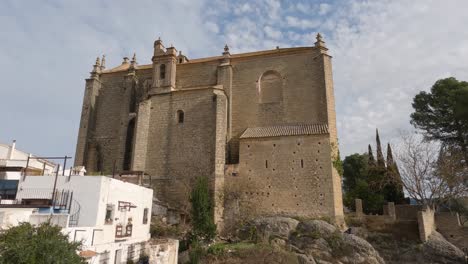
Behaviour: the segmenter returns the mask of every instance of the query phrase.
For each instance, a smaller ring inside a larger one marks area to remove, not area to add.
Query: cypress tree
[[[388,202],[393,202],[397,204],[404,203],[404,196],[403,187],[400,174],[396,163],[393,157],[392,150],[390,145],[388,142],[387,149],[387,164],[385,184],[384,188],[385,200]]]
[[[368,164],[369,168],[377,166],[376,165],[376,164],[373,154],[372,149],[370,143],[368,146]]]
[[[214,223],[214,205],[212,197],[210,194],[209,186],[209,182],[207,177],[198,177],[195,185],[192,190],[190,199],[192,207],[191,215],[192,219],[193,232],[196,237],[205,240],[209,240],[215,237],[216,233],[216,226]]]
[[[378,129],[376,129],[376,135],[377,153],[377,165],[379,168],[384,170],[385,168],[385,161],[383,155],[383,153],[380,140]]]

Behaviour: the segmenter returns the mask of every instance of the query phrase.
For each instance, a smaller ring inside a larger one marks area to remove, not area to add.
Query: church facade
[[[86,83],[75,160],[75,166],[85,166],[88,171],[109,173],[113,170],[142,171],[150,176],[156,198],[184,214],[189,212],[189,195],[196,178],[202,176],[209,177],[215,203],[215,220],[220,225],[226,225],[233,220],[261,215],[284,215],[306,217],[328,217],[341,222],[343,217],[341,180],[332,163],[337,156],[337,138],[331,60],[322,37],[318,35],[314,47],[283,48],[240,54],[231,54],[227,45],[220,56],[191,60],[173,47],[164,47],[161,40],[155,41],[152,64],[138,65],[135,56],[130,60],[126,57],[119,67],[105,69],[105,59],[98,59]]]

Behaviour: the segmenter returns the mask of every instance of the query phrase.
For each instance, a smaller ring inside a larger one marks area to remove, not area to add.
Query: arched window
[[[282,77],[278,72],[274,71],[268,71],[263,73],[259,80],[258,85],[259,99],[260,103],[273,103],[282,101],[283,94],[282,88],[283,84],[282,83]]]
[[[177,119],[178,123],[184,123],[184,112],[182,110],[178,110],[177,113]]]
[[[165,79],[166,73],[166,66],[165,64],[161,64],[160,67],[160,79]]]

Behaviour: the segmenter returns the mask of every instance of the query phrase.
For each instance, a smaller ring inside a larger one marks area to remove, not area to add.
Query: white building
[[[9,180],[20,180],[21,174],[25,169],[27,165],[28,168],[28,175],[53,175],[57,168],[57,164],[43,159],[36,159],[35,156],[29,153],[16,149],[16,142],[14,139],[11,145],[1,144],[0,142],[0,179]],[[28,162],[28,157],[30,158]]]
[[[28,177],[23,181],[19,182],[16,200],[1,200],[0,207],[0,229],[8,228],[24,221],[36,224],[50,220],[53,223],[59,225],[63,228],[63,232],[68,234],[71,241],[83,241],[84,248],[81,255],[86,256],[89,263],[126,263],[128,259],[138,260],[146,242],[150,239],[150,227],[153,190],[148,188],[103,176],[61,176],[57,177],[56,191],[53,190],[55,176],[45,176],[41,177]]]

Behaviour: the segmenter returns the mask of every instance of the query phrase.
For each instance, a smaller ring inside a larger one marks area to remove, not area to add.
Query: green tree
[[[61,233],[61,227],[52,225],[49,223],[44,223],[36,227],[28,223],[21,223],[20,225],[10,228],[0,235],[0,263],[5,264],[77,264],[86,263],[77,253],[81,246],[81,242],[68,242],[68,236]]]
[[[208,177],[199,177],[196,182],[195,186],[192,190],[190,199],[192,208],[191,212],[193,231],[193,233],[197,239],[209,240],[215,237],[216,233],[216,226],[214,223],[214,205],[212,197],[210,193],[209,186]]]
[[[343,162],[343,187],[345,192],[344,197],[344,203],[348,208],[355,209],[355,199],[359,198],[363,200],[363,210],[367,213],[379,213],[382,211],[382,207],[384,203],[384,197],[379,188],[375,188],[375,186],[379,186],[380,177],[374,174],[374,170],[369,168],[369,156],[366,154],[353,154],[345,158]]]
[[[433,85],[430,92],[422,91],[414,97],[412,105],[415,111],[411,116],[411,123],[417,128],[423,130],[427,139],[434,140],[439,140],[448,145],[456,146],[461,149],[465,159],[468,160],[468,155],[467,151],[468,145],[468,82],[460,81],[452,77],[439,80]]]

